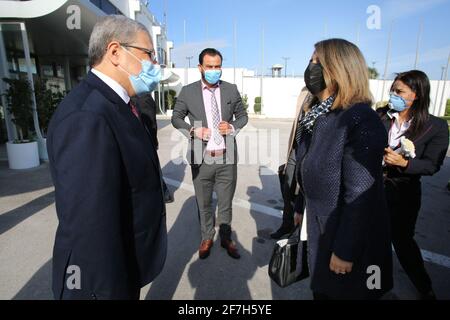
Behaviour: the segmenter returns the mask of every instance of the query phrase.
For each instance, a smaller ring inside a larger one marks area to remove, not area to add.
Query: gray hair
[[[95,66],[101,62],[106,52],[107,45],[112,41],[117,41],[121,43],[130,43],[134,41],[138,32],[143,31],[147,33],[151,39],[150,35],[146,27],[142,24],[138,22],[121,15],[110,15],[103,18],[98,22],[96,23],[90,36],[88,53],[89,63],[91,67]]]

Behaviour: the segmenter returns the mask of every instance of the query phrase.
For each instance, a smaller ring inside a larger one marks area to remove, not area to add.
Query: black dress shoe
[[[239,255],[238,250],[235,243],[233,241],[229,240],[221,240],[221,246],[226,249],[229,256],[235,259],[239,259],[240,257],[240,253]]]
[[[420,296],[420,300],[437,300],[436,296],[433,290],[428,291],[430,292],[425,293],[421,293]]]
[[[290,234],[294,229],[294,227],[290,227],[292,228],[282,226],[275,232],[271,234],[270,235],[271,238],[276,240],[280,239],[284,236],[286,236]]]

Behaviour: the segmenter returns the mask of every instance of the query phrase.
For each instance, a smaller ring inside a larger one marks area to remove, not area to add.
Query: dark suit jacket
[[[416,157],[409,160],[409,164],[405,169],[397,167],[388,167],[387,172],[387,177],[401,181],[405,181],[419,180],[422,175],[432,175],[439,170],[445,158],[449,144],[449,129],[446,121],[430,114],[428,121],[426,122],[422,132],[419,136],[412,140],[415,146]],[[388,106],[377,110],[377,111],[388,133],[394,120],[389,117],[387,113],[389,110]],[[404,137],[410,138],[407,132]]]
[[[103,299],[122,299],[135,298],[136,290],[152,281],[159,273],[164,265],[166,254],[166,221],[159,160],[148,133],[140,121],[134,116],[129,107],[115,92],[91,72],[80,84],[72,90],[58,107],[50,123],[47,143],[51,172],[56,194],[56,207],[59,223],[56,234],[53,255],[53,290],[55,298],[82,299],[96,298]],[[69,290],[66,282],[71,275],[67,273],[68,266],[78,266],[81,272],[81,288]]]
[[[308,244],[308,261],[311,278],[311,289],[318,293],[325,294],[336,299],[363,299],[378,298],[393,287],[391,241],[390,236],[388,211],[383,186],[382,163],[384,148],[387,143],[387,135],[379,118],[368,104],[357,104],[346,110],[335,110],[317,118],[312,134],[304,134],[297,149],[297,173],[301,191],[297,197],[296,211],[301,212],[306,205]],[[353,262],[352,273],[337,275],[329,269],[330,259],[333,252],[343,260]],[[370,266],[378,266],[380,272],[381,288],[372,290],[367,287],[367,281],[370,275],[366,272]],[[303,257],[302,251],[297,257]]]
[[[197,81],[182,88],[173,111],[172,121],[172,125],[183,133],[190,141],[187,154],[188,162],[194,166],[202,164],[207,142],[196,139],[191,139],[189,132],[192,127],[208,127],[207,119],[204,105],[201,81]],[[243,106],[241,98],[236,85],[231,84],[224,81],[220,81],[221,101],[221,112],[222,120],[230,123],[235,129],[235,133],[226,137],[225,142],[228,156],[232,157],[230,160],[237,164],[237,147],[235,141],[235,135],[248,123],[248,116]],[[190,124],[184,121],[186,116],[190,119]]]
[[[156,149],[158,149],[159,143],[157,137],[157,130],[156,107],[157,109],[156,103],[151,94],[152,93],[148,93],[141,96],[132,97],[131,100],[138,108],[141,113],[141,117],[146,126],[150,132],[152,139],[154,145]]]

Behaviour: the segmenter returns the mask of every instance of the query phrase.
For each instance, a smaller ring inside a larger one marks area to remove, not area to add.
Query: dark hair
[[[402,82],[406,85],[416,94],[416,98],[413,103],[410,110],[410,114],[412,118],[412,122],[410,127],[405,134],[412,139],[416,138],[421,132],[425,124],[429,117],[430,93],[430,84],[429,79],[424,72],[417,70],[412,70],[397,74],[391,87],[391,91],[393,90],[394,82],[398,80]]]
[[[219,55],[221,59],[221,64],[223,60],[222,54],[217,50],[213,48],[206,48],[200,53],[199,58],[199,64],[202,65],[203,63],[204,56],[207,55],[214,56]]]

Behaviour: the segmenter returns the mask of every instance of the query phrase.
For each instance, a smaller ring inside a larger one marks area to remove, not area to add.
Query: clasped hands
[[[405,157],[401,154],[397,153],[394,151],[389,147],[385,149],[384,162],[389,165],[393,166],[397,166],[405,168],[408,164],[408,160],[404,158]]]
[[[212,133],[211,129],[203,127],[199,127],[201,128],[196,128],[194,129],[195,135],[197,138],[202,140],[207,141],[209,140],[212,134]],[[219,133],[223,136],[231,134],[233,130],[232,126],[227,122],[223,121],[219,123],[218,129]]]

